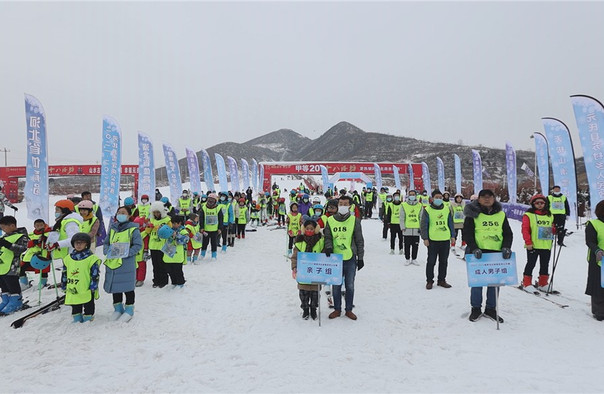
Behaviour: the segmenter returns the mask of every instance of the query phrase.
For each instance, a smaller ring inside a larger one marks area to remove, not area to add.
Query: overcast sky
[[[105,113],[117,119],[123,131],[123,164],[137,164],[137,130],[149,134],[155,145],[156,166],[164,165],[161,143],[171,143],[181,158],[187,147],[197,150],[227,141],[241,142],[286,127],[314,140],[339,121],[346,120],[365,130],[436,141],[475,144],[503,148],[508,140],[518,149],[533,149],[532,131],[542,131],[541,116],[559,117],[572,129],[576,153],[582,156],[569,95],[588,94],[604,100],[604,3],[487,2],[287,3],[272,2],[254,3],[162,3],[144,2],[122,3],[12,3],[0,2],[1,148],[9,148],[8,165],[25,165],[26,139],[24,92],[36,96],[46,108],[50,164],[86,164],[100,161],[102,117]]]

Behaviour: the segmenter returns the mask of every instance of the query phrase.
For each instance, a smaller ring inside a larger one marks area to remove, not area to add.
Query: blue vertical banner
[[[456,193],[458,194],[462,194],[462,176],[461,165],[461,161],[458,155],[454,153],[454,161],[455,177]]]
[[[382,188],[382,181],[381,170],[378,164],[377,163],[373,163],[374,170],[374,174],[376,186],[378,191]]]
[[[401,185],[399,169],[394,163],[393,165],[393,173],[395,184],[395,186],[397,190],[401,190],[402,186]]]
[[[590,96],[582,95],[573,95],[571,98],[583,152],[584,159],[589,186],[589,193],[591,197],[591,206],[592,216],[595,217],[595,208],[598,201],[604,199],[604,107],[600,101]]]
[[[575,163],[575,158],[570,133],[567,126],[560,120],[553,118],[542,118],[542,120],[548,142],[549,152],[552,164],[552,170],[555,184],[561,187],[561,191],[567,198],[570,208],[570,216],[572,220],[576,220],[577,198],[577,189]]]
[[[441,158],[437,157],[436,159],[437,163],[437,173],[438,187],[441,192],[445,192],[445,181],[444,164]]]
[[[200,193],[201,191],[201,183],[200,176],[199,163],[197,155],[195,151],[188,148],[184,148],[186,149],[187,163],[190,181],[190,191]]]
[[[329,181],[328,170],[326,166],[322,165],[319,165],[320,168],[322,180],[322,189],[324,193],[326,192],[329,186]]]
[[[411,163],[408,163],[409,182],[409,190],[415,190],[415,185],[413,168]]]
[[[229,191],[227,178],[225,162],[223,157],[219,154],[215,152],[215,159],[216,165],[219,181],[219,186],[220,190],[219,191],[225,192]]]
[[[483,187],[482,170],[482,162],[480,154],[478,151],[473,149],[472,151],[473,173],[474,190],[474,194],[478,195],[480,191]]]
[[[258,164],[256,160],[252,158],[251,177],[251,185],[254,192],[258,192]]]
[[[49,217],[48,163],[47,146],[46,120],[44,108],[38,99],[33,96],[25,94],[25,101],[26,124],[27,134],[27,151],[26,180],[24,192],[25,199],[28,212],[27,217],[32,220],[41,219],[48,223]]]
[[[241,166],[243,189],[246,190],[250,185],[249,165],[246,159],[241,159]]]
[[[232,192],[241,191],[240,187],[239,176],[238,166],[236,160],[230,156],[227,156],[231,184],[231,188]]]
[[[104,116],[103,118],[101,176],[100,181],[100,197],[99,205],[105,218],[113,217],[116,213],[119,206],[120,176],[121,172],[121,130],[119,125],[116,120],[108,116]]]
[[[169,182],[170,192],[170,201],[174,206],[182,194],[182,183],[180,174],[180,170],[178,160],[174,150],[170,145],[163,144],[163,150],[167,176]]]
[[[263,164],[259,164],[259,189],[260,191],[264,191],[264,166]],[[269,187],[270,189],[270,184]]]
[[[202,156],[202,160],[204,175],[204,182],[206,186],[208,194],[212,191],[214,191],[214,184],[212,168],[211,161],[209,155],[205,149],[201,149]]]
[[[155,169],[154,162],[153,145],[151,139],[146,135],[144,133],[138,132],[139,171],[138,172],[139,176],[138,191],[137,190],[139,201],[142,195],[148,195],[150,198],[149,202],[154,200],[155,184]]]
[[[516,154],[515,150],[510,143],[506,143],[506,160],[507,178],[509,201],[509,203],[515,204],[517,201],[517,181]]]
[[[422,162],[422,171],[423,189],[427,191],[429,196],[430,195],[432,191],[430,175],[428,165],[424,162]]]
[[[536,132],[534,133],[535,145],[536,158],[537,164],[537,168],[541,189],[542,194],[547,195],[549,191],[549,162],[548,143],[546,137],[542,133]]]

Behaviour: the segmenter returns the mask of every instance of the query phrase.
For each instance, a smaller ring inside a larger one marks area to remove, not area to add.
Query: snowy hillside
[[[131,323],[117,323],[109,320],[112,310],[111,296],[102,292],[96,304],[96,319],[90,324],[71,324],[69,306],[31,320],[20,330],[9,328],[11,322],[26,311],[0,319],[0,328],[7,365],[4,369],[2,392],[186,392],[340,393],[375,392],[601,392],[596,372],[600,367],[604,325],[591,317],[588,297],[584,295],[587,267],[582,229],[568,238],[556,272],[555,285],[564,295],[549,297],[570,307],[564,308],[513,288],[501,289],[500,312],[505,321],[497,332],[495,322],[484,317],[474,323],[468,321],[470,306],[464,262],[454,257],[449,258],[448,289],[437,287],[429,291],[424,288],[426,248],[420,245],[420,267],[403,265],[403,256],[388,254],[390,244],[381,240],[381,223],[377,220],[362,221],[366,245],[365,268],[357,273],[355,295],[357,322],[342,317],[329,321],[325,298],[321,299],[322,327],[316,321],[302,321],[296,283],[291,277],[290,262],[285,260],[286,231],[263,228],[250,233],[216,261],[184,266],[186,282],[184,289],[152,289],[150,271],[144,286],[136,289],[136,311]],[[515,233],[514,248],[520,258],[517,271],[522,272],[525,255],[518,222],[510,222]],[[18,221],[31,229],[31,221],[26,220],[25,204],[19,204]],[[37,301],[37,292],[28,289],[23,295],[33,303]],[[281,189],[295,187],[300,181],[281,182]],[[54,290],[44,290],[44,301],[54,299]]]

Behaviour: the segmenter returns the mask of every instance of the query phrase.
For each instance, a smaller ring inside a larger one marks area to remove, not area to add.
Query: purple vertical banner
[[[537,168],[536,170],[538,171],[542,194],[547,195],[549,191],[549,162],[548,143],[546,137],[542,133],[536,132],[534,134],[536,154]]]
[[[259,189],[260,191],[264,191],[264,166],[263,164],[259,164]]]
[[[461,161],[458,155],[454,154],[455,177],[456,193],[458,194],[462,194],[462,176],[461,165]]]
[[[516,157],[516,153],[514,149],[510,143],[506,143],[506,162],[508,190],[509,199],[509,203],[513,204],[517,203],[517,178]]]
[[[552,164],[552,170],[555,184],[560,186],[562,193],[566,196],[571,210],[570,214],[571,220],[576,220],[577,196],[577,190],[574,152],[568,128],[562,121],[554,118],[542,118],[542,120],[548,142],[549,152]]]
[[[28,212],[27,217],[32,220],[41,219],[48,223],[49,217],[48,163],[47,146],[46,120],[44,108],[38,99],[33,96],[25,94],[25,105],[27,136],[27,153],[26,180],[24,192],[25,199]]]
[[[154,162],[153,145],[151,139],[146,135],[138,131],[138,142],[139,164],[138,198],[140,199],[142,195],[146,195],[150,196],[150,201],[154,201],[155,183],[155,169]]]
[[[441,192],[445,192],[445,181],[444,164],[441,158],[437,157],[436,159],[437,163],[437,175],[438,187]]]
[[[214,182],[211,161],[209,155],[205,149],[201,149],[202,156],[202,160],[204,175],[204,182],[206,186],[208,194],[212,191],[214,191]]]
[[[482,163],[480,153],[476,150],[472,149],[473,174],[474,190],[474,194],[478,195],[480,191],[483,187],[482,170]]]
[[[100,197],[99,205],[105,218],[113,217],[116,213],[119,206],[120,176],[121,174],[121,130],[116,120],[108,116],[103,117],[102,149]]]
[[[180,174],[180,170],[178,160],[175,153],[173,149],[170,145],[163,144],[163,150],[167,176],[169,182],[170,192],[170,201],[174,206],[182,194],[182,183]]]
[[[377,163],[373,163],[374,170],[374,174],[376,186],[378,191],[382,188],[382,181],[381,170],[378,164]]]
[[[408,167],[409,183],[409,190],[415,190],[415,185],[413,168],[411,163],[408,163]]]
[[[422,171],[423,189],[427,191],[429,196],[430,195],[432,191],[430,175],[428,165],[424,162],[422,162]]]
[[[196,152],[189,148],[185,148],[186,150],[187,162],[189,174],[190,182],[190,190],[193,192],[201,193],[201,184],[198,158]]]
[[[229,170],[231,185],[231,190],[233,193],[239,191],[241,191],[240,186],[237,162],[231,156],[227,156],[228,166],[229,164]]]
[[[600,101],[590,96],[582,95],[573,95],[571,98],[582,147],[589,187],[589,193],[591,197],[591,206],[592,216],[595,217],[595,208],[598,202],[604,199],[604,107]]]
[[[226,192],[230,189],[228,189],[228,184],[226,171],[226,167],[224,159],[220,154],[216,153],[215,154],[215,159],[219,182],[220,191],[225,192]]]
[[[251,173],[252,171],[251,180],[251,185],[254,192],[258,192],[258,164],[256,160],[252,158],[252,162]]]
[[[250,186],[250,182],[249,166],[248,162],[245,159],[241,159],[241,166],[243,189],[246,190]]]
[[[402,186],[401,185],[399,169],[394,163],[393,165],[393,173],[395,184],[395,186],[397,190],[401,190]]]

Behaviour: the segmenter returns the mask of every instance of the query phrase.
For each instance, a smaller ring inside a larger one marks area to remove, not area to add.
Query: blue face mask
[[[399,196],[395,196],[397,197],[394,197],[394,201],[398,201],[396,202],[400,201],[400,197]]]
[[[443,199],[433,199],[433,204],[436,206],[441,206],[443,203]]]
[[[124,214],[117,214],[116,217],[117,221],[121,223],[127,222],[128,220],[128,216]]]
[[[410,195],[409,197],[408,195],[408,200],[410,201],[414,201],[416,200],[416,196],[414,195]]]
[[[57,219],[62,216],[62,212],[55,212],[55,218],[57,218]]]

